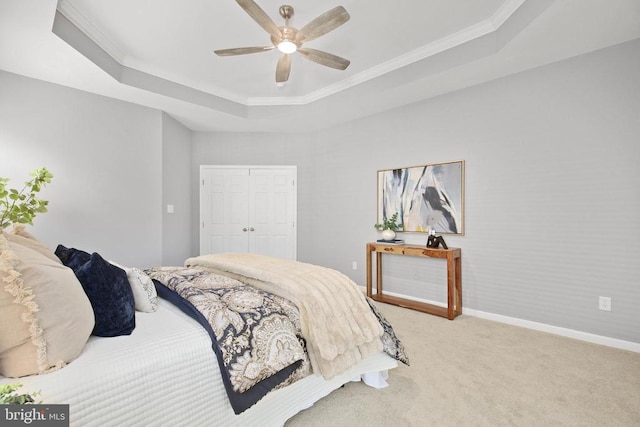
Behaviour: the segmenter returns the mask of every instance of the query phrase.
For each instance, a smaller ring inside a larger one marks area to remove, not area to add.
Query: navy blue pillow
[[[75,271],[78,268],[88,262],[90,258],[90,254],[84,251],[78,249],[72,248],[68,248],[60,244],[59,244],[55,250],[55,254],[61,261],[64,265],[70,268]]]
[[[104,260],[98,253],[89,254],[83,251],[59,245],[55,253],[67,267],[71,268],[80,282],[93,308],[95,320],[95,324],[92,334],[97,336],[110,337],[124,335],[130,335],[135,328],[135,303],[132,290],[125,271]]]

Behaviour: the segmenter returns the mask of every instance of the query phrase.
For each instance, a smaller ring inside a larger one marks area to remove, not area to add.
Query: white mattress
[[[107,338],[91,337],[82,354],[65,368],[49,374],[15,379],[0,377],[0,384],[23,382],[22,392],[42,391],[40,397],[44,403],[64,403],[70,405],[71,426],[185,426],[208,425],[243,426],[249,425],[280,426],[289,418],[345,383],[366,373],[384,371],[396,367],[398,362],[383,353],[372,355],[348,371],[329,382],[314,374],[283,389],[271,392],[255,405],[240,415],[235,415],[228,401],[208,334],[201,326],[167,301],[160,299],[158,311],[154,313],[136,313],[136,328],[130,336]]]

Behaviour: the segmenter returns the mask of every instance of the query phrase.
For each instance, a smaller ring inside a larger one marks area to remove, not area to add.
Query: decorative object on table
[[[28,224],[33,225],[33,220],[38,213],[43,213],[47,211],[48,201],[36,198],[36,194],[47,184],[51,182],[53,175],[45,168],[40,168],[31,172],[32,179],[26,182],[23,188],[19,191],[13,188],[6,188],[10,179],[0,177],[0,231],[12,224]]]
[[[426,247],[435,249],[439,248],[440,245],[442,245],[443,249],[448,249],[448,247],[445,242],[442,236],[436,236],[434,230],[431,230],[427,241]]]
[[[398,212],[396,212],[390,217],[384,217],[380,223],[376,223],[374,226],[378,231],[382,231],[382,241],[387,242],[394,242],[396,235],[396,231],[402,231],[402,224],[398,222]]]
[[[405,242],[404,240],[400,239],[384,240],[386,239],[378,239],[377,242],[380,243],[393,244],[397,245],[404,244]]]
[[[428,232],[432,229],[439,233],[464,234],[464,177],[465,161],[454,161],[442,163],[430,164],[419,166],[378,171],[378,216],[379,220],[386,218],[393,212],[398,213],[403,232]]]

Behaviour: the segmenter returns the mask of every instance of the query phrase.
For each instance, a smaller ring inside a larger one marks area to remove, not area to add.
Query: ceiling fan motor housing
[[[296,41],[296,37],[298,30],[292,27],[287,26],[278,27],[281,33],[281,37],[277,38],[272,36],[270,41],[276,46],[283,41],[289,41],[295,44],[299,48],[302,44]]]

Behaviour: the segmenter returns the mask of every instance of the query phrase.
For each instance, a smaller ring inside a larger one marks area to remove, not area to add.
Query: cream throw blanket
[[[346,370],[368,355],[382,350],[382,328],[356,284],[343,274],[335,270],[301,262],[249,253],[221,253],[190,258],[185,261],[185,266],[206,268],[235,278],[243,282],[288,299],[295,303],[300,311],[302,333],[307,343],[307,349],[314,372],[328,379]]]

